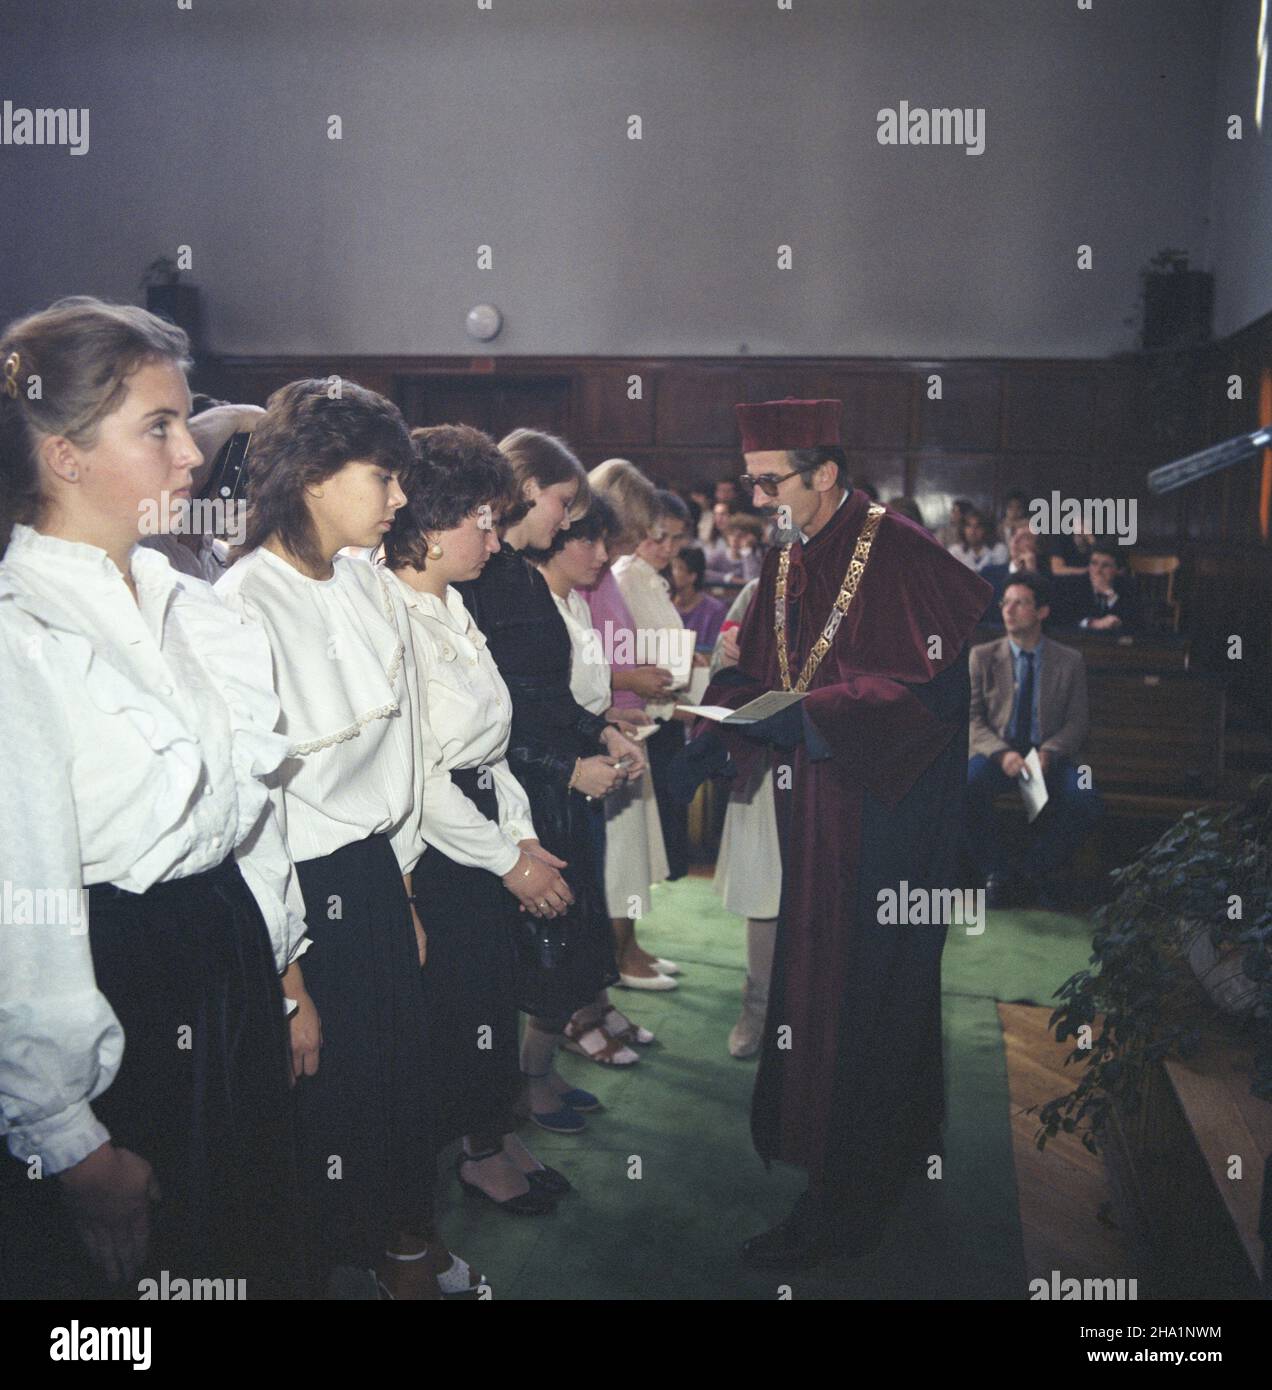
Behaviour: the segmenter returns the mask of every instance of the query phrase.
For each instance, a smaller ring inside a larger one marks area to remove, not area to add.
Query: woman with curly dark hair
[[[455,1171],[462,1186],[513,1214],[538,1215],[551,1211],[570,1185],[562,1175],[536,1161],[514,1132],[513,1107],[519,1090],[517,997],[513,932],[518,909],[534,918],[554,918],[567,910],[574,898],[560,871],[566,865],[539,845],[527,796],[510,770],[506,756],[512,718],[512,699],[486,644],[454,584],[477,579],[499,548],[496,528],[515,499],[512,469],[491,438],[466,425],[414,430],[416,464],[402,480],[407,501],[384,540],[385,562],[405,601],[414,649],[425,754],[422,828],[429,847],[421,864],[418,904],[429,942],[423,974],[439,1147],[464,1136]]]

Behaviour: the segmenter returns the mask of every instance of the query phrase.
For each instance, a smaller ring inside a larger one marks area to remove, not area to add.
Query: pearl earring
[[[443,557],[443,549],[439,544],[434,543],[430,545],[427,553],[429,558],[435,561]]]

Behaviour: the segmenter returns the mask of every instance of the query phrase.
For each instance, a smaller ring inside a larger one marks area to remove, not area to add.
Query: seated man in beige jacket
[[[1023,572],[1010,576],[1000,604],[1007,636],[973,649],[970,656],[971,700],[966,829],[969,855],[986,876],[990,907],[1037,895],[1045,905],[1054,895],[1046,880],[1070,860],[1103,811],[1087,770],[1077,764],[1089,728],[1085,665],[1081,653],[1042,636],[1042,624],[1049,613],[1047,579],[1035,573]],[[1030,828],[1028,848],[1022,862],[1009,863],[993,807],[994,797],[1015,785],[1031,747],[1039,750],[1049,801]]]

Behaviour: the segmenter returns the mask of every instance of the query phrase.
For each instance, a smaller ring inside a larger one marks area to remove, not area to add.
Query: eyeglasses
[[[750,494],[758,486],[767,497],[777,497],[780,484],[790,478],[807,471],[803,469],[796,469],[782,475],[770,474],[752,475],[745,472],[734,481],[742,492]]]

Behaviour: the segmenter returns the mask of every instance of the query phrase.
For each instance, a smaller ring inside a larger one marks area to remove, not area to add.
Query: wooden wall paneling
[[[1088,370],[1053,367],[1013,366],[1004,375],[1002,443],[1009,450],[1089,453],[1092,445],[1092,425],[1095,397],[1094,379]]]
[[[1109,362],[1095,373],[1091,421],[1091,449],[1100,453],[1151,453],[1151,409],[1147,386],[1147,373],[1141,364]]]
[[[574,374],[574,405],[571,427],[577,438],[609,446],[653,445],[655,438],[655,405],[660,372],[649,363],[634,361],[617,365],[606,363],[582,368]],[[635,400],[629,398],[629,381],[632,376],[639,376],[641,396]]]
[[[911,455],[911,494],[916,500],[928,525],[934,529],[947,522],[950,504],[955,498],[967,497],[981,510],[991,510],[993,503],[993,476],[992,457],[936,452]]]
[[[886,501],[906,492],[906,456],[899,452],[847,450],[851,476],[854,484],[869,483],[876,489],[881,500]]]
[[[568,437],[570,433],[570,378],[566,376],[429,375],[400,377],[392,388],[410,427],[446,424],[467,424],[483,430],[497,440],[515,428],[538,429]]]
[[[659,446],[699,445],[719,448],[736,447],[738,437],[733,405],[744,399],[743,372],[734,368],[704,367],[688,363],[663,371],[658,382],[656,406],[656,441]]]
[[[1176,492],[1160,496],[1152,494],[1147,485],[1147,475],[1160,460],[1141,457],[1134,459],[1118,459],[1117,464],[1129,470],[1122,493],[1105,492],[1099,495],[1122,495],[1136,497],[1138,504],[1139,546],[1150,546],[1167,553],[1178,553],[1180,534],[1180,511],[1184,504],[1185,492]],[[1099,475],[1105,471],[1103,461],[1097,460],[1093,465]],[[1108,471],[1113,474],[1117,469],[1110,467]]]
[[[827,395],[843,400],[842,434],[845,447],[849,449],[885,449],[903,451],[911,444],[911,418],[917,379],[911,371],[893,370],[886,372],[866,371],[836,374],[827,383]]]
[[[918,393],[919,417],[916,444],[921,447],[936,447],[967,452],[992,452],[999,448],[1002,372],[995,367],[933,364],[919,369]],[[928,377],[940,375],[942,396],[939,400],[929,399]]]
[[[1058,490],[1062,497],[1087,497],[1092,487],[1090,459],[1085,456],[1066,452],[1047,454],[1021,453],[1003,454],[998,459],[999,487],[997,497],[999,504],[995,514],[1001,514],[1001,501],[1008,491],[1023,491],[1029,499],[1044,498],[1050,500],[1052,492]]]

